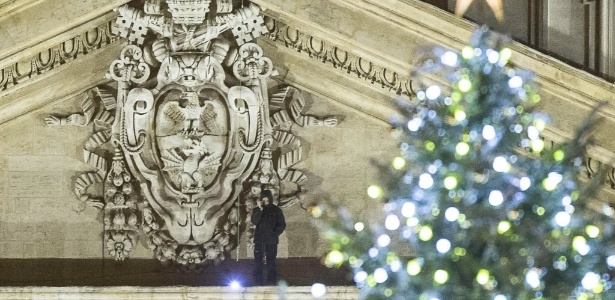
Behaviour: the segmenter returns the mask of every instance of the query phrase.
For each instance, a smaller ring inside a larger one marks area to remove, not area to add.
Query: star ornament
[[[503,13],[502,0],[485,0],[489,6],[493,11],[497,19],[500,23],[503,19]],[[455,14],[459,15],[459,16],[463,15],[474,0],[457,0],[456,3]]]

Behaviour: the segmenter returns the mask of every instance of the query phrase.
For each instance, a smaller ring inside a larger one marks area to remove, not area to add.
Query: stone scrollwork
[[[131,81],[138,84],[144,83],[149,77],[150,69],[148,65],[144,62],[142,49],[134,45],[128,45],[122,50],[120,55],[121,59],[113,61],[111,65],[109,74],[112,79],[118,81]]]
[[[274,72],[272,62],[252,40],[266,32],[259,7],[253,4],[235,7],[232,1],[218,0],[214,10],[209,0],[146,0],[141,8],[126,5],[117,9],[118,17],[114,31],[129,42],[109,68],[108,78],[117,82],[117,89],[99,87],[87,92],[83,102],[83,113],[66,116],[50,116],[45,120],[49,126],[64,125],[84,126],[94,122],[95,133],[87,140],[83,158],[97,169],[80,176],[75,183],[75,194],[102,211],[104,226],[104,244],[108,253],[117,260],[125,260],[142,239],[157,259],[190,269],[224,259],[239,246],[240,235],[247,230],[250,244],[252,228],[248,217],[262,188],[273,191],[276,205],[287,207],[300,202],[306,194],[305,185],[307,178],[302,172],[293,168],[302,158],[301,142],[292,133],[291,126],[335,126],[338,120],[333,117],[321,118],[304,114],[305,102],[298,91],[288,87],[269,97],[267,82]],[[88,195],[88,187],[103,184],[103,197]]]
[[[254,43],[243,44],[239,49],[239,59],[233,66],[233,73],[238,79],[244,82],[248,82],[256,79],[269,77],[272,73],[273,65],[270,59],[266,57],[263,57],[262,49]]]

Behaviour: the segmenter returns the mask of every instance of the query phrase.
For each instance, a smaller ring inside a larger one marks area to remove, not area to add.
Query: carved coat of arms
[[[230,0],[169,0],[165,1],[147,0],[142,9],[126,5],[119,7],[115,33],[130,41],[109,68],[108,77],[118,82],[116,90],[102,85],[83,94],[83,112],[64,117],[50,115],[45,121],[50,125],[93,125],[95,131],[84,146],[84,160],[98,170],[81,174],[75,182],[75,193],[83,201],[103,211],[105,227],[104,237],[108,252],[119,260],[125,259],[141,238],[161,261],[171,261],[188,266],[196,266],[225,258],[238,245],[239,235],[247,230],[249,240],[252,228],[247,220],[256,199],[263,188],[273,191],[277,204],[282,207],[297,203],[305,192],[306,175],[292,168],[302,157],[300,141],[288,130],[290,123],[306,126],[336,126],[336,118],[321,119],[303,114],[304,101],[298,90],[286,87],[269,96],[267,79],[274,73],[272,63],[252,40],[268,32],[258,6],[251,4],[236,8]],[[88,186],[103,184],[103,196],[97,197],[88,193]]]

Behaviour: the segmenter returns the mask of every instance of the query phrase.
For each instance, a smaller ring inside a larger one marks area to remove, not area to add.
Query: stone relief
[[[103,211],[105,245],[107,252],[117,260],[125,260],[140,240],[144,241],[158,260],[193,268],[224,259],[238,244],[242,232],[247,232],[248,245],[251,244],[253,229],[248,219],[262,189],[273,191],[276,204],[284,208],[300,202],[306,194],[305,185],[307,178],[301,171],[293,168],[302,158],[301,142],[291,131],[292,126],[337,126],[336,117],[322,118],[304,114],[305,103],[300,91],[287,86],[270,95],[267,80],[275,72],[271,61],[253,40],[266,32],[259,7],[253,4],[237,7],[233,1],[185,0],[147,0],[141,9],[126,5],[117,8],[118,16],[113,32],[130,41],[109,68],[108,77],[117,83],[117,89],[101,85],[84,93],[82,112],[66,116],[49,116],[45,120],[49,126],[85,126],[93,123],[94,132],[84,145],[84,160],[97,170],[79,175],[75,182],[75,193],[83,202]],[[103,185],[103,196],[92,195],[88,189],[94,185]]]

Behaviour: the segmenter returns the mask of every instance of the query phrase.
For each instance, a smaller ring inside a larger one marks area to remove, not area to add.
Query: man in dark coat
[[[281,209],[276,205],[273,204],[273,197],[270,190],[263,190],[259,200],[257,200],[257,207],[252,210],[251,222],[255,225],[254,238],[254,256],[256,265],[254,271],[254,277],[256,285],[269,284],[276,284],[277,277],[276,264],[277,248],[279,240],[279,236],[285,229],[286,225],[284,216]],[[266,257],[266,283],[263,279],[263,258]]]

